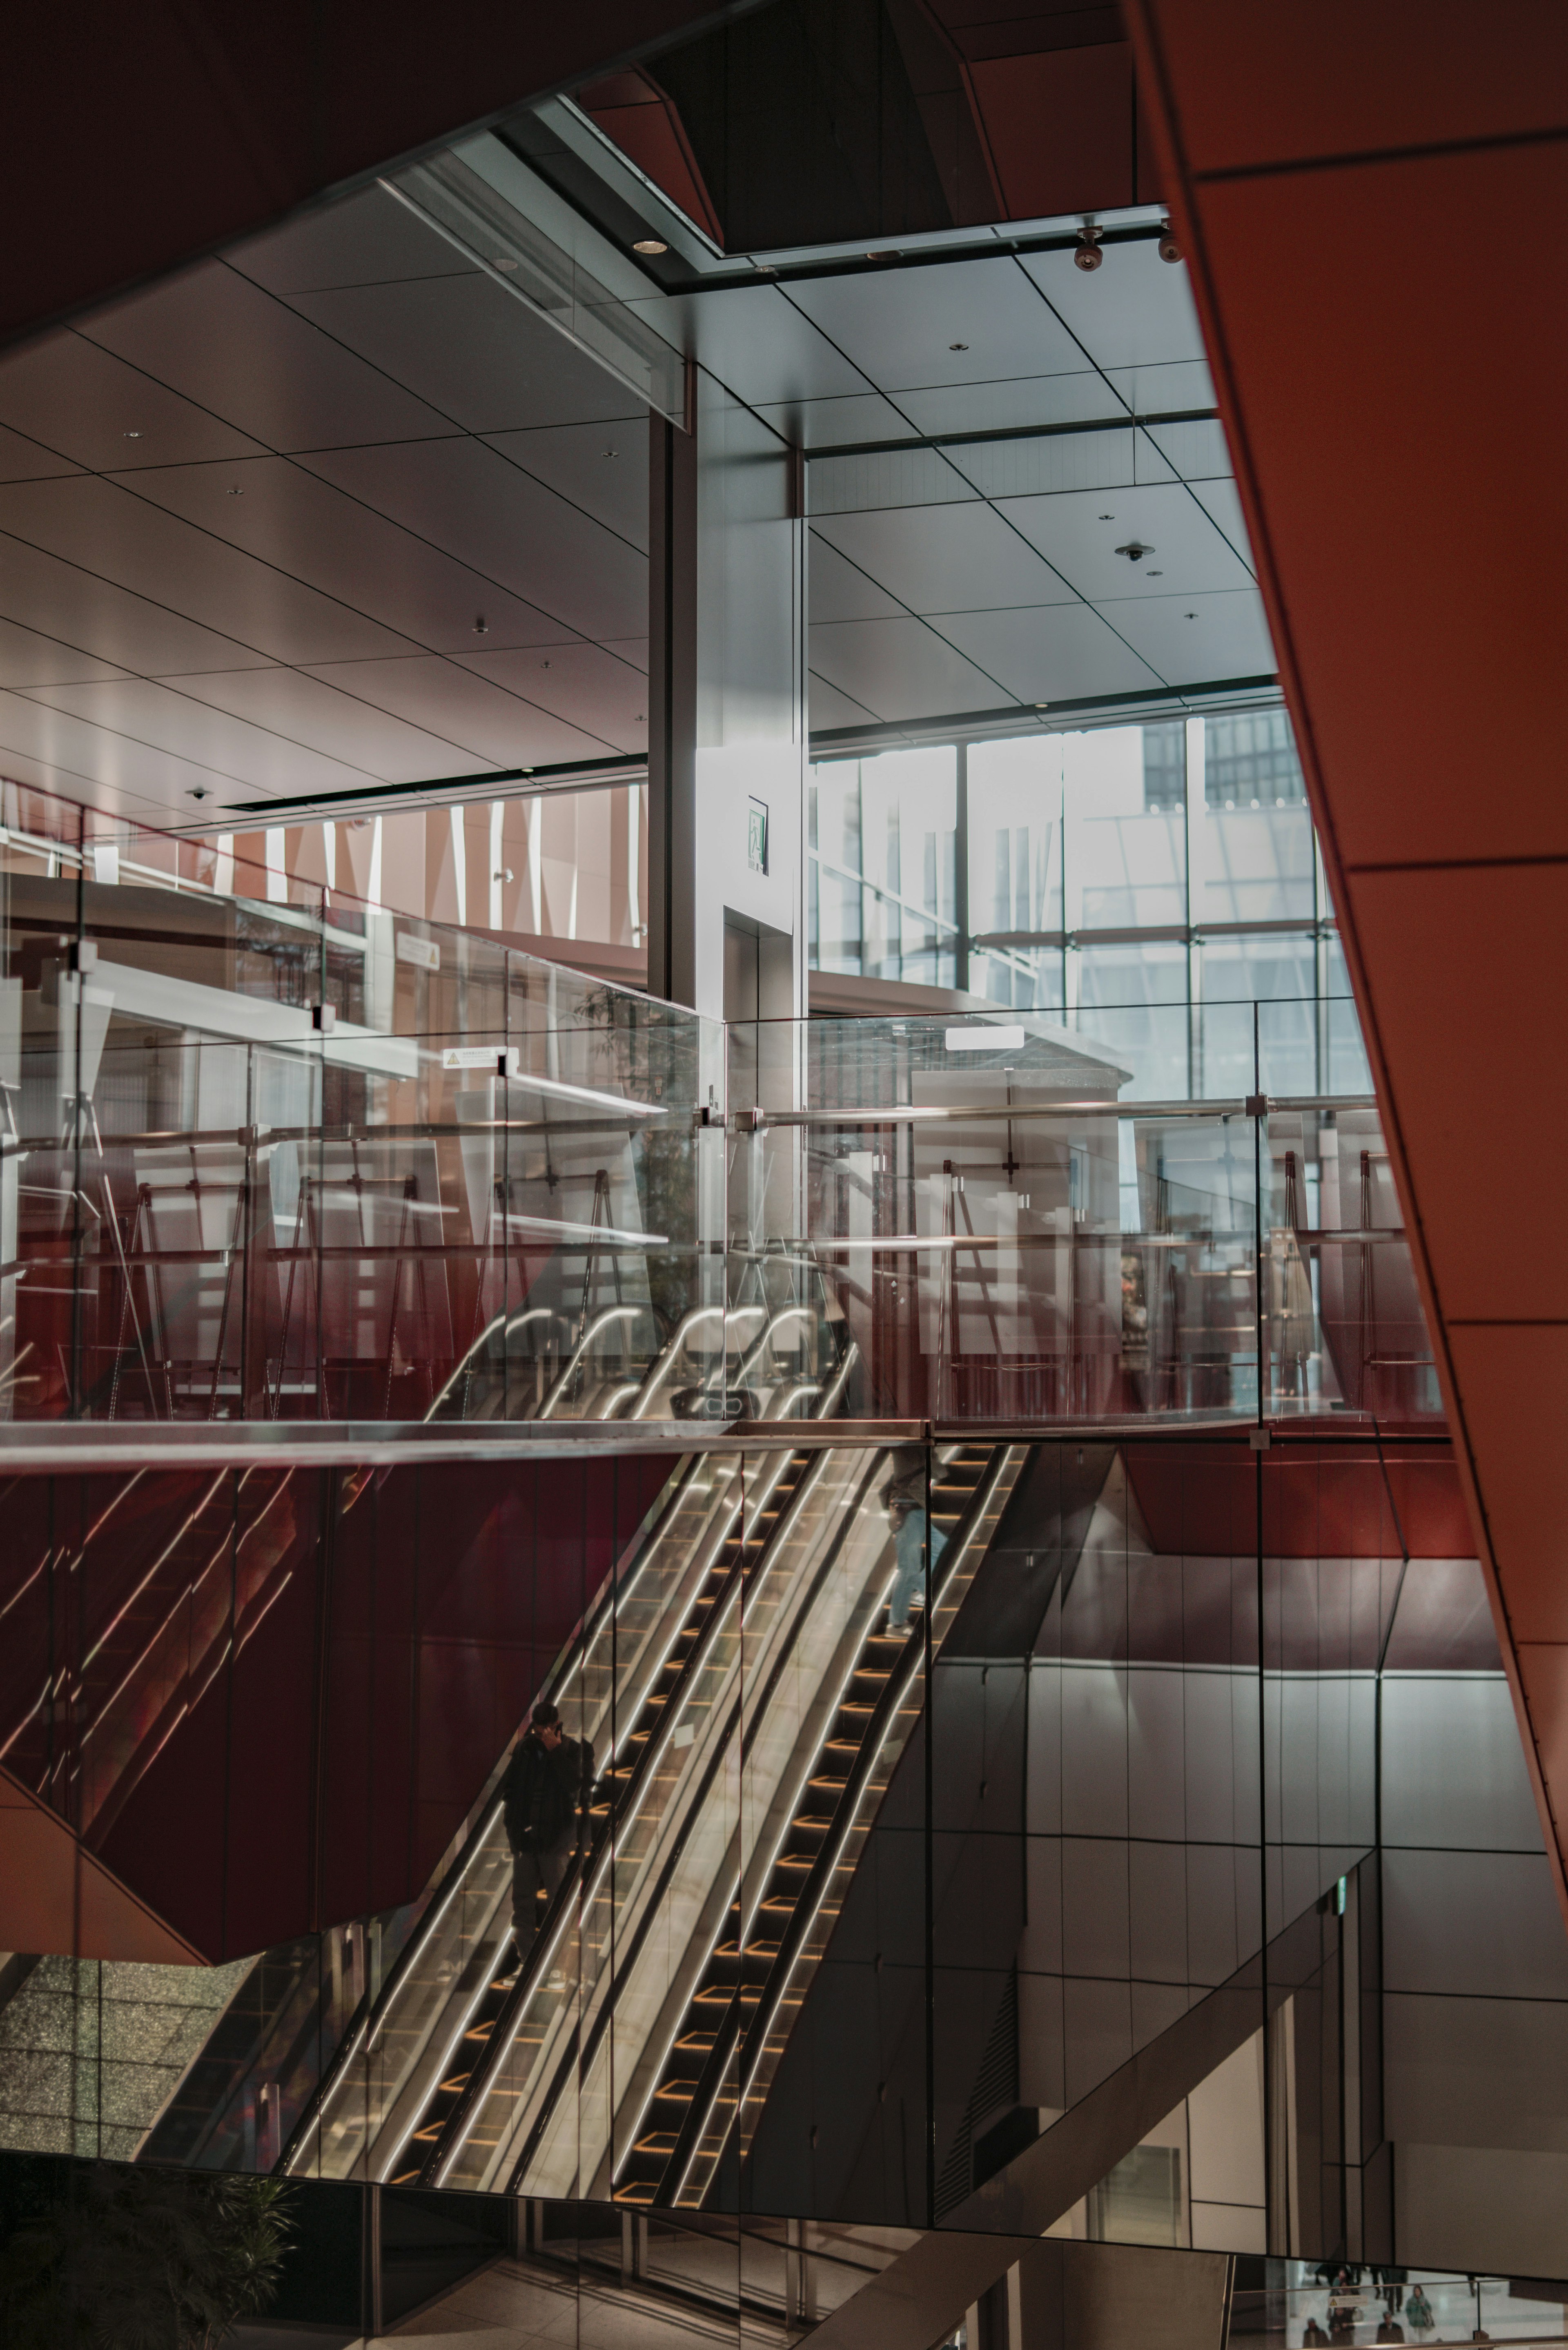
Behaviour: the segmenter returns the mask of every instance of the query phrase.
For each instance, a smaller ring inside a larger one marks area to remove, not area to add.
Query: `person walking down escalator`
[[[925,1555],[928,1535],[928,1518],[921,1496],[918,1499],[908,1491],[895,1488],[886,1497],[889,1525],[895,1540],[896,1573],[889,1598],[888,1633],[904,1634],[909,1630],[911,1611],[918,1600],[924,1607]],[[947,1536],[938,1528],[929,1531],[930,1567],[933,1574],[946,1545]]]
[[[515,1747],[504,1783],[504,1825],[514,1858],[513,1926],[518,1960],[524,1960],[563,1882],[574,1848],[587,1840],[587,1811],[593,1774],[592,1745],[565,1735],[557,1708],[546,1701],[534,1706],[528,1729]]]

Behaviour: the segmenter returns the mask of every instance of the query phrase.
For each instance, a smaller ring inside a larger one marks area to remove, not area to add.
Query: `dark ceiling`
[[[1116,6],[1009,9],[1005,0],[774,0],[671,44],[642,67],[579,88],[576,102],[726,252],[740,253],[911,234],[1152,202],[1158,192],[1138,122],[1129,47]]]

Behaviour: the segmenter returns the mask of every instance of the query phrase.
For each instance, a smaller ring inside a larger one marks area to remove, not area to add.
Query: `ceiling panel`
[[[288,795],[360,788],[380,779],[369,765],[326,757],[306,746],[206,706],[171,687],[139,679],[36,689],[33,699],[148,749],[259,791]]]
[[[629,390],[488,272],[291,296],[291,307],[468,431],[491,433],[525,427],[613,419],[637,413],[641,404]]]
[[[278,295],[403,279],[468,274],[474,265],[458,248],[387,190],[378,184],[230,250],[224,256],[233,267]]]
[[[656,309],[663,332],[680,338],[705,368],[741,399],[754,404],[785,404],[844,395],[863,395],[871,389],[865,376],[815,328],[790,297],[801,289],[755,286],[686,296]]]
[[[1255,570],[1255,565],[1241,501],[1233,479],[1207,480],[1194,486],[1192,493],[1243,561]]]
[[[493,444],[501,453],[637,547],[647,551],[649,507],[648,418],[646,412],[607,423],[581,423],[535,429],[494,437]]]
[[[82,795],[71,778],[133,794],[170,816],[190,816],[189,794],[194,788],[219,797],[234,778],[223,770],[171,755],[164,749],[119,733],[67,710],[13,693],[0,693],[0,751],[33,757],[66,779],[57,786],[74,797]]]
[[[470,754],[476,768],[527,766],[602,755],[607,745],[488,680],[446,660],[429,656],[334,666],[317,673],[344,693],[439,732]]]
[[[1072,598],[1072,591],[992,507],[979,501],[968,505],[911,508],[826,517],[815,525],[816,533],[918,613],[987,608],[1016,604],[1038,605]]]
[[[648,681],[644,674],[595,644],[576,644],[534,651],[499,651],[462,655],[461,665],[523,697],[623,753],[647,749]]]
[[[1261,597],[1255,588],[1213,594],[1139,597],[1102,602],[1097,608],[1105,618],[1167,681],[1179,686],[1227,678],[1272,674],[1276,663]]]
[[[915,434],[919,429],[881,395],[870,392],[836,398],[759,404],[757,411],[790,445],[808,449]]]
[[[914,618],[815,625],[810,629],[810,670],[882,720],[910,719],[993,707],[1006,698],[994,681],[971,664],[930,629]]]
[[[893,269],[885,275],[826,277],[791,284],[789,296],[845,352],[874,386],[886,391],[1082,370],[1085,356],[1013,260],[1000,258]]]
[[[253,452],[256,442],[80,334],[65,333],[0,360],[0,420],[20,433],[88,467],[105,469],[143,464],[219,460]],[[61,472],[58,464],[29,472]]]
[[[1024,430],[1058,423],[1096,421],[1121,414],[1125,405],[1103,376],[1080,366],[1075,371],[1040,377],[1023,376],[1005,380],[899,391],[898,405],[923,434]]]
[[[1164,582],[1149,590],[1159,595],[1244,588],[1251,585],[1251,574],[1184,486],[1154,484],[1106,494],[1091,492],[1003,502],[1002,510],[1081,594],[1095,603],[1129,594],[1137,583]],[[1150,549],[1148,559],[1136,565],[1115,551],[1118,546],[1142,542]]]
[[[1181,478],[1189,481],[1231,477],[1232,467],[1222,424],[1217,420],[1150,427],[1139,438],[1155,443]]]
[[[1160,261],[1154,239],[1106,246],[1101,268],[1092,273],[1079,269],[1071,250],[1039,253],[1022,257],[1023,268],[1097,366],[1106,369],[1135,368],[1204,358],[1203,342],[1185,265]]]
[[[1218,401],[1212,379],[1205,363],[1194,361],[1107,371],[1107,380],[1131,411],[1138,415],[1161,414],[1215,407]]]
[[[1100,616],[1080,602],[1040,608],[939,616],[932,624],[1020,701],[1033,702],[1156,688],[1162,680],[1124,643]]]
[[[241,644],[281,661],[304,663],[407,650],[407,641],[298,580],[294,579],[106,480],[86,475],[57,481],[0,486],[0,527],[171,608],[215,625]],[[217,667],[248,665],[225,659]]]
[[[556,622],[291,459],[265,456],[236,465],[192,467],[136,474],[125,486],[182,519],[354,608],[428,650],[463,650],[478,642],[528,645],[556,640],[566,632]],[[486,625],[482,640],[475,625],[482,617]]]
[[[597,639],[641,633],[647,627],[647,558],[483,443],[462,438],[324,453],[308,459],[310,467],[587,637]]]
[[[120,669],[160,676],[265,662],[265,656],[85,569],[12,537],[0,542],[0,611]]]
[[[813,730],[861,724],[869,720],[875,723],[875,714],[813,671],[807,681],[808,725]]]
[[[649,671],[649,642],[647,635],[625,639],[603,639],[605,649],[647,677]]]
[[[88,330],[94,343],[112,350],[273,450],[314,449],[402,439],[451,431],[451,421],[259,286],[218,261],[186,273],[92,318]]]
[[[114,666],[24,626],[0,619],[0,687],[23,688],[37,684],[74,682],[121,673]]]
[[[73,462],[57,452],[6,427],[0,425],[0,482],[47,477],[78,470]],[[0,369],[0,384],[4,380],[4,371]]]
[[[428,713],[389,714],[337,690],[330,681],[295,669],[248,670],[182,681],[181,691],[207,705],[388,782],[410,781],[462,772],[469,755],[464,746],[442,735]]]
[[[815,623],[898,616],[902,609],[897,599],[852,563],[815,529],[808,536],[809,611]]]

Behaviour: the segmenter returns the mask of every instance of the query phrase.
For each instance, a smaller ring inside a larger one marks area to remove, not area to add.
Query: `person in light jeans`
[[[896,1492],[888,1499],[888,1520],[895,1544],[896,1572],[889,1599],[888,1633],[906,1634],[910,1627],[911,1611],[917,1601],[924,1605],[925,1555],[929,1534],[931,1569],[933,1573],[946,1545],[946,1536],[940,1529],[929,1531],[927,1512],[906,1492]]]

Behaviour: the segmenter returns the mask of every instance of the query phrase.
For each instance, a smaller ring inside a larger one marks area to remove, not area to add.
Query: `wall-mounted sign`
[[[396,940],[396,958],[398,962],[429,972],[439,971],[441,955],[439,944],[412,933],[400,932]]]
[[[768,871],[768,807],[754,798],[748,800],[747,862],[750,870],[765,875]]]
[[[484,1069],[491,1073],[508,1076],[518,1074],[520,1064],[519,1048],[493,1045],[443,1048],[441,1056],[442,1068],[451,1070]]]

